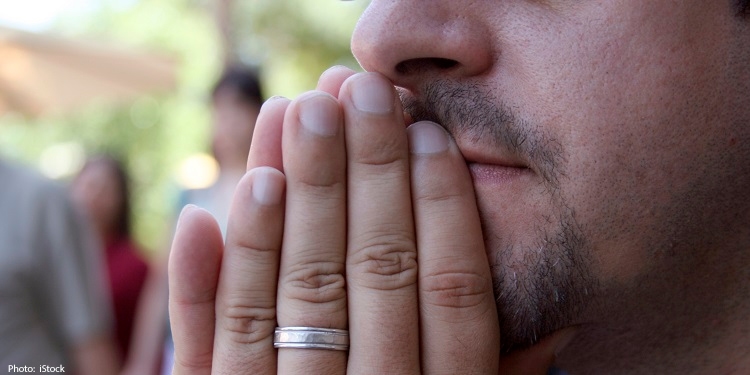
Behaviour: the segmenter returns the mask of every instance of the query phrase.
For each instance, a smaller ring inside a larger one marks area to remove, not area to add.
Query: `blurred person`
[[[131,202],[128,176],[121,162],[110,156],[97,156],[89,159],[71,183],[70,190],[73,200],[83,211],[89,219],[95,229],[100,241],[104,245],[108,283],[114,315],[114,332],[120,358],[127,360],[131,336],[138,300],[148,273],[148,265],[142,257],[139,249],[136,245],[131,233]]]
[[[235,186],[245,173],[248,154],[256,120],[263,102],[261,87],[257,72],[249,68],[238,66],[231,66],[223,73],[212,90],[212,110],[211,151],[219,166],[219,174],[217,180],[208,188],[183,191],[178,205],[180,209],[187,204],[194,204],[206,208],[216,217],[224,233]]]
[[[211,94],[212,122],[210,147],[219,167],[219,173],[216,181],[208,188],[187,190],[180,193],[179,208],[189,204],[198,205],[207,209],[219,221],[222,232],[226,232],[226,226],[230,205],[237,183],[245,173],[248,154],[256,120],[263,102],[262,90],[258,72],[251,68],[240,66],[230,66],[222,74],[213,87]],[[162,266],[157,269],[147,282],[147,286],[139,308],[136,332],[132,346],[134,351],[133,356],[126,365],[126,374],[154,374],[159,367],[162,374],[171,374],[173,361],[173,346],[167,318],[167,265],[165,259]]]
[[[101,252],[93,235],[82,217],[77,213],[62,186],[44,178],[36,172],[0,159],[0,260],[0,369],[10,372],[64,372],[85,375],[116,374],[118,361],[111,335],[111,311],[104,281]]]

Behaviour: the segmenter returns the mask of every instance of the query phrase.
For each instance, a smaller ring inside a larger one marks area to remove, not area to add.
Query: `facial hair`
[[[578,315],[599,288],[591,272],[591,252],[581,226],[576,219],[575,209],[566,201],[562,187],[566,176],[564,167],[566,160],[563,145],[541,127],[521,117],[516,110],[489,94],[486,87],[473,84],[456,83],[448,80],[436,80],[423,87],[418,97],[400,89],[400,94],[405,110],[415,121],[428,120],[441,124],[455,139],[462,139],[488,147],[498,148],[520,160],[540,178],[551,203],[551,210],[534,223],[533,239],[524,243],[504,237],[503,228],[492,228],[487,225],[492,212],[479,212],[490,264],[501,332],[501,347],[506,352],[531,346],[544,336],[578,321]],[[505,244],[490,248],[492,242]]]

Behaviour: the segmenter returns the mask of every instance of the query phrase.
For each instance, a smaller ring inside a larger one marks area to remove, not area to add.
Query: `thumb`
[[[557,353],[563,350],[574,337],[577,331],[577,327],[570,327],[553,333],[546,337],[532,347],[502,356],[500,360],[500,369],[499,373],[503,375],[546,375],[554,362]]]

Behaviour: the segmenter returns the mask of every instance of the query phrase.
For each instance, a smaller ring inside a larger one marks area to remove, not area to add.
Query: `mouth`
[[[425,97],[418,99],[416,92],[398,87],[399,96],[404,106],[404,118],[406,127],[421,120],[431,121],[441,125],[453,136],[466,162],[475,185],[506,185],[512,182],[528,179],[536,175],[538,171],[531,167],[531,161],[519,146],[523,144],[528,136],[521,125],[521,121],[508,110],[502,111],[488,104],[484,105],[483,110],[469,111],[462,110],[459,105],[467,97],[477,99],[465,104],[468,106],[486,102],[469,94],[459,96],[449,105],[440,102],[443,94],[433,99],[429,89],[422,90]],[[509,132],[503,134],[487,130],[494,128],[502,128]],[[475,113],[491,114],[481,117]],[[459,124],[472,124],[468,126]]]
[[[459,141],[458,144],[466,162],[475,185],[505,185],[529,178],[534,174],[533,170],[517,159],[507,155],[487,156],[486,153],[487,147],[477,147],[471,146]],[[485,149],[484,154],[474,150],[480,149]]]
[[[525,168],[509,167],[497,165],[477,163],[467,163],[468,167],[475,185],[480,184],[508,184],[516,181],[532,173],[529,168]]]

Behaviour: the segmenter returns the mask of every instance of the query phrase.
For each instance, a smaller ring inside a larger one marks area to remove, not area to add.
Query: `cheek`
[[[538,31],[539,38],[521,41],[506,49],[507,78],[502,78],[510,103],[524,109],[526,115],[560,143],[565,151],[561,199],[575,209],[577,217],[598,255],[601,271],[625,279],[643,270],[650,249],[660,246],[660,217],[672,209],[668,207],[675,185],[687,185],[694,178],[688,150],[700,149],[706,143],[701,138],[700,125],[712,121],[701,109],[714,107],[719,96],[710,89],[718,79],[720,65],[712,56],[722,55],[711,48],[721,49],[720,42],[711,38],[711,28],[719,26],[690,20],[702,29],[690,29],[669,23],[671,8],[658,2],[644,2],[644,7],[629,11],[608,10],[617,17],[584,17],[586,23],[551,23],[552,30]],[[703,45],[695,45],[695,40],[702,40]]]
[[[587,153],[593,157],[602,151],[618,150],[617,158],[629,159],[636,150],[656,151],[665,147],[662,141],[681,138],[683,120],[706,115],[699,113],[699,108],[713,107],[720,96],[710,90],[721,77],[722,53],[721,23],[731,21],[700,13],[727,13],[693,5],[678,5],[652,1],[630,2],[613,0],[605,5],[587,4],[568,14],[561,12],[546,22],[544,30],[527,25],[517,26],[529,37],[509,43],[506,49],[507,79],[503,79],[504,90],[514,93],[508,99],[523,109],[536,123],[543,124],[545,130],[577,153]],[[711,5],[719,9],[725,5]]]

